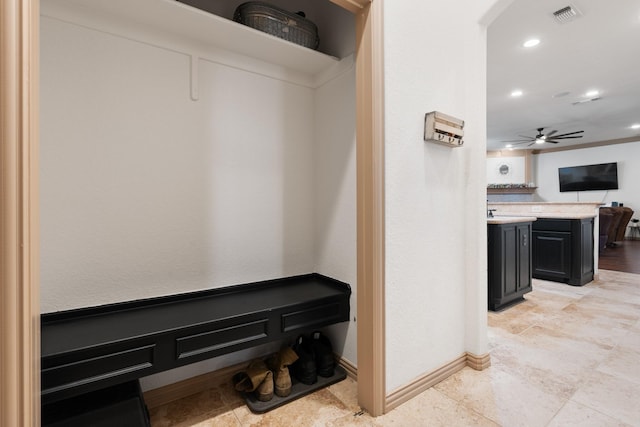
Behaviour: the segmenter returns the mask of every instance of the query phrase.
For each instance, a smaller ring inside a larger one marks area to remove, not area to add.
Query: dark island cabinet
[[[566,283],[576,286],[581,286],[593,280],[594,269],[593,218],[575,219],[557,219],[539,218],[533,225],[533,278]]]
[[[521,222],[517,223],[488,224],[488,305],[490,310],[498,310],[523,299],[523,295],[532,290],[531,251],[531,222]]]

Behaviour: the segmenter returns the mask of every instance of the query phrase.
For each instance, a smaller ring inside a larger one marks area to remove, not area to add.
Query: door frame
[[[39,285],[38,178],[38,156],[39,26],[39,0],[1,0],[0,5],[0,390],[0,426],[38,426],[40,409]]]
[[[0,396],[0,425],[36,426],[40,424],[39,230],[38,182],[39,76],[39,0],[3,0],[0,6],[0,103],[0,297],[0,388],[4,391]],[[375,417],[385,412],[385,399],[384,274],[384,122],[383,39],[382,32],[383,0],[330,0],[354,14],[356,19],[357,173],[357,308],[358,400],[360,405]]]

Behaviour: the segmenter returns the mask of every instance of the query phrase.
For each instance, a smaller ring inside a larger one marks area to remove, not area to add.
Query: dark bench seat
[[[345,283],[315,273],[306,275],[195,292],[46,314],[41,315],[42,403],[46,404],[224,354],[273,341],[280,341],[311,329],[349,320],[349,307],[350,287]]]

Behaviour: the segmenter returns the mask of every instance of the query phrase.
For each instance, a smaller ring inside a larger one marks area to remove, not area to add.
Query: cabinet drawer
[[[67,391],[86,387],[91,388],[93,383],[103,382],[112,380],[117,383],[117,378],[140,377],[150,373],[154,369],[155,348],[154,344],[119,350],[107,348],[92,350],[90,354],[82,355],[77,353],[70,357],[61,356],[52,360],[43,360],[42,379],[42,393],[43,401],[48,400],[49,396],[55,395],[57,399],[61,397],[66,397]]]
[[[282,333],[289,333],[297,330],[301,331],[307,329],[316,328],[330,324],[348,320],[348,305],[345,310],[345,306],[341,303],[337,301],[312,307],[302,307],[296,310],[287,312],[282,314],[280,325]]]
[[[532,227],[534,231],[552,231],[567,232],[571,232],[572,222],[571,220],[563,219],[549,219],[541,218],[533,222]]]
[[[257,345],[268,337],[269,325],[269,319],[265,315],[258,318],[252,317],[239,319],[235,319],[231,322],[212,322],[190,330],[189,334],[181,336],[176,339],[176,359],[183,361],[191,361],[200,360],[204,357],[212,357],[241,348]]]

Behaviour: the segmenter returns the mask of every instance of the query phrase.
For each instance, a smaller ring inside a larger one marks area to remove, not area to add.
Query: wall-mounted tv
[[[606,190],[618,189],[618,183],[617,162],[609,163],[559,168],[559,178],[560,192],[581,191]]]

